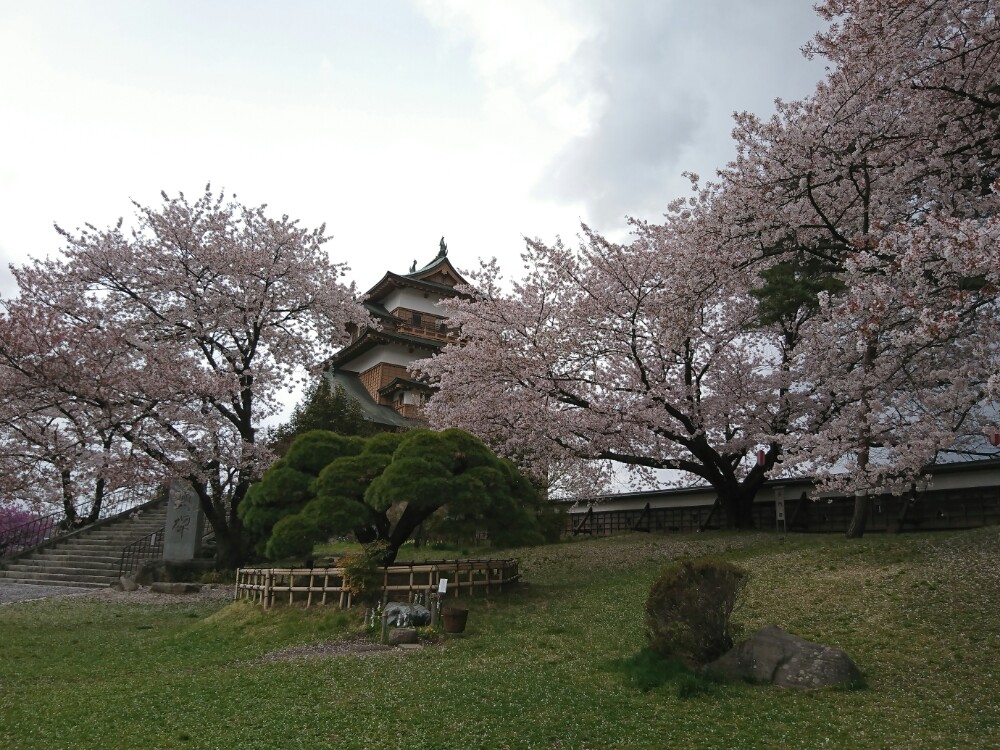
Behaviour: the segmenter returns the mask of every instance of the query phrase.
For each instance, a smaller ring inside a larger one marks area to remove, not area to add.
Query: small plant
[[[356,599],[362,602],[370,602],[375,600],[383,579],[382,563],[389,549],[388,542],[379,541],[363,545],[360,551],[344,555],[340,559],[339,563],[344,572],[344,587]]]
[[[367,610],[364,624],[365,630],[369,635],[379,635],[381,632],[382,622],[381,624],[382,610],[382,606],[381,602],[377,602],[375,606]]]
[[[440,641],[443,636],[443,632],[438,626],[431,625],[427,626],[421,626],[416,628],[419,640],[422,642],[433,643]]]
[[[200,582],[204,584],[235,584],[236,580],[236,571],[232,569],[214,570],[203,572],[200,577]]]
[[[675,658],[689,665],[701,665],[710,662],[730,649],[733,644],[730,617],[737,598],[749,575],[745,571],[727,562],[719,560],[684,561],[668,568],[652,584],[645,607],[645,620],[648,644],[651,650],[665,658]]]

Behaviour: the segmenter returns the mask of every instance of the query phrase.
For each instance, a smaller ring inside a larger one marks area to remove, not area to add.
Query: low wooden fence
[[[429,594],[438,591],[440,579],[448,579],[447,595],[455,598],[502,590],[503,586],[512,584],[519,579],[518,562],[512,559],[499,560],[447,560],[418,562],[392,565],[384,568],[381,589],[383,601],[398,600],[404,597],[411,602],[417,593]],[[324,568],[308,568],[268,569],[246,568],[238,570],[234,599],[244,598],[263,604],[266,609],[280,601],[289,603],[304,602],[307,607],[315,603],[322,605],[335,603],[341,608],[352,607],[354,595],[344,583],[344,569],[335,567]]]

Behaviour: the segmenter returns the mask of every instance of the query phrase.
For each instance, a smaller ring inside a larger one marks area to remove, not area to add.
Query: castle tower
[[[352,341],[331,358],[327,375],[333,385],[339,385],[359,403],[366,417],[375,423],[389,427],[418,426],[421,422],[422,407],[433,389],[409,368],[413,362],[431,356],[445,345],[457,340],[458,332],[447,325],[445,312],[439,305],[440,300],[461,295],[454,287],[468,283],[448,260],[446,246],[442,237],[440,252],[430,263],[417,270],[415,261],[408,274],[387,273],[365,295],[364,305],[378,325],[352,330]]]

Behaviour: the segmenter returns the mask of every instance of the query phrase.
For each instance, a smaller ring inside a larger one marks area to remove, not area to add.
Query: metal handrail
[[[55,512],[6,529],[0,535],[0,559],[10,557],[22,551],[36,546],[46,541],[52,537],[51,531],[59,529],[63,522],[64,516],[62,512]]]
[[[164,526],[137,540],[124,547],[121,555],[118,573],[119,577],[137,570],[145,560],[162,557],[164,544],[165,530]]]
[[[8,559],[44,544],[56,542],[65,537],[76,533],[91,526],[150,502],[159,490],[159,486],[140,486],[120,489],[110,493],[104,498],[98,517],[89,523],[85,521],[77,525],[70,525],[63,511],[54,512],[8,529],[0,534],[0,559]],[[78,519],[85,515],[77,508]]]
[[[119,577],[132,573],[138,570],[142,563],[148,560],[162,558],[163,554],[165,537],[165,526],[164,526],[137,540],[124,547],[120,556],[119,569]],[[207,528],[202,537],[202,545],[214,538],[214,529]]]

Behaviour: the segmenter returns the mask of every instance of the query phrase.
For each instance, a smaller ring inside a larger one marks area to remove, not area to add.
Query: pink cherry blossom
[[[342,282],[345,266],[329,262],[323,227],[308,231],[287,217],[271,218],[264,207],[249,208],[206,190],[196,201],[164,195],[162,207],[136,206],[135,228],[126,232],[122,221],[108,229],[59,230],[66,242],[62,258],[15,269],[20,296],[2,303],[6,314],[0,321],[0,363],[17,375],[21,394],[3,438],[27,446],[25,431],[37,431],[36,452],[52,448],[61,457],[74,451],[73,479],[119,483],[136,474],[147,478],[184,477],[192,481],[218,540],[220,561],[236,565],[244,552],[237,508],[248,488],[273,458],[256,437],[260,422],[279,408],[278,393],[294,386],[305,370],[316,369],[347,338],[346,323],[364,324],[365,316],[354,298],[356,290]]]

